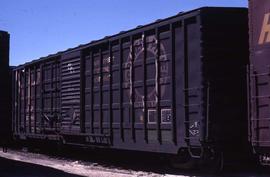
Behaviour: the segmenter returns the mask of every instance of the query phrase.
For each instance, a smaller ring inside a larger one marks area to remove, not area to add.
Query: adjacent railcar
[[[9,139],[10,141],[12,136],[11,125],[11,75],[11,71],[9,67],[9,42],[10,38],[9,33],[4,31],[0,31],[0,79],[1,77],[0,84],[0,135],[0,144],[4,144],[8,143]]]
[[[269,100],[270,90],[270,85],[269,81],[270,77],[270,59],[269,61],[270,53],[270,22],[269,24],[270,16],[270,1],[266,0],[250,0],[249,2],[250,14],[249,12],[250,22],[250,66],[248,71],[250,83],[249,86],[250,90],[249,99],[250,100],[249,104],[250,108],[249,115],[249,122],[250,126],[249,131],[249,139],[252,144],[254,151],[259,157],[259,159],[262,164],[269,165],[270,163],[270,104]]]
[[[248,20],[247,9],[237,8],[201,8],[185,13],[181,13],[175,16],[108,37],[16,67],[13,72],[14,85],[13,90],[13,124],[14,134],[17,139],[30,141],[39,140],[49,141],[54,140],[64,144],[155,152],[179,155],[183,162],[188,159],[222,159],[223,153],[229,156],[236,152],[236,158],[247,146],[247,129],[246,82],[245,67],[248,63]]]

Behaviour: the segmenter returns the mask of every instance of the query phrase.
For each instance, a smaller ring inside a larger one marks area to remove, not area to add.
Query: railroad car
[[[31,142],[36,141],[54,141],[66,145],[73,145],[87,147],[96,147],[131,150],[170,154],[177,157],[179,163],[182,167],[195,159],[203,165],[214,164],[222,166],[224,157],[241,157],[248,146],[247,135],[246,65],[248,64],[248,14],[246,8],[217,8],[205,7],[164,19],[130,30],[51,55],[19,66],[13,69],[13,127],[15,139]]]
[[[270,59],[269,61],[270,53],[270,22],[269,24],[270,16],[270,1],[264,0],[250,0],[249,3],[250,14],[249,12],[250,22],[250,65],[248,69],[249,81],[249,111],[248,115],[249,119],[249,140],[253,147],[255,153],[259,158],[260,164],[269,165],[270,163],[270,106],[269,102],[270,94],[270,85],[269,81],[270,77]]]
[[[9,67],[9,42],[10,38],[9,33],[4,31],[0,31],[0,83],[0,133],[0,144],[2,144],[6,145],[11,138],[12,133],[11,128],[11,71]]]

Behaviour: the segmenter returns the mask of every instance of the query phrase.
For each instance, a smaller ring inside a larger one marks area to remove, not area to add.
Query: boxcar
[[[261,163],[267,165],[270,161],[270,107],[269,101],[270,91],[269,87],[270,71],[270,63],[269,59],[270,55],[270,22],[269,24],[270,16],[270,2],[266,0],[249,0],[250,14],[249,12],[250,20],[250,66],[248,71],[249,73],[250,86],[249,99],[250,100],[249,105],[249,139],[252,144],[254,151],[258,156]]]
[[[243,137],[247,136],[246,103],[246,82],[245,67],[248,62],[248,20],[247,9],[237,8],[202,8],[184,13],[143,26],[95,41],[16,67],[13,71],[14,87],[13,117],[14,135],[17,139],[31,141],[38,140],[51,141],[55,140],[67,145],[92,146],[108,148],[154,152],[178,155],[181,162],[185,162],[189,159],[221,160],[225,152],[227,157],[237,151],[235,157],[239,157],[241,153],[247,146],[247,141]]]
[[[0,31],[0,83],[0,133],[0,144],[7,143],[7,142],[11,137],[11,132],[12,134],[11,127],[11,76],[11,72],[9,66],[9,33],[4,31]]]

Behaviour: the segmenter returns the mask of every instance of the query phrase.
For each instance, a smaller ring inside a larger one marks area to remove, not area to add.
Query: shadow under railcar
[[[61,177],[81,177],[81,176],[70,174],[63,172],[59,170],[53,169],[48,167],[44,167],[39,165],[32,164],[16,161],[0,158],[0,176],[3,177],[15,177],[13,176],[20,177],[56,177],[54,176]]]

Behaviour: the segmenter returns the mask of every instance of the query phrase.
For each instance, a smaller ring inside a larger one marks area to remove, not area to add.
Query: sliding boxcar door
[[[61,63],[61,130],[62,132],[79,133],[81,132],[80,125],[80,56],[80,51],[69,53],[68,53],[62,56]]]

